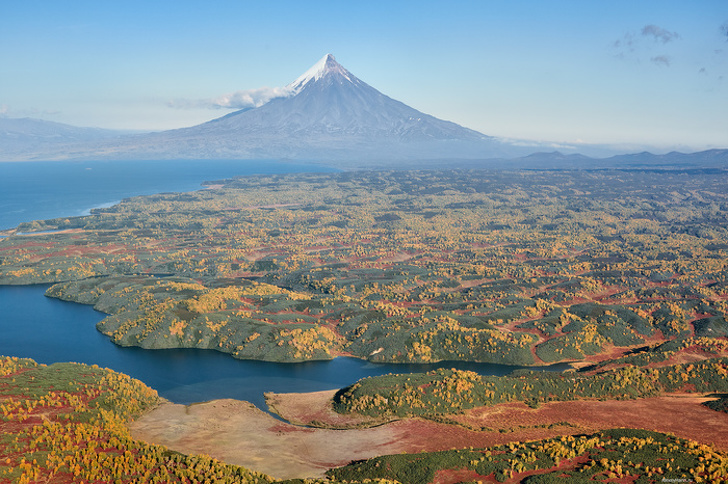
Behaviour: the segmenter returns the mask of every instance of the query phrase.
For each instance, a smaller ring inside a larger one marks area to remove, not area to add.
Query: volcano
[[[433,159],[447,157],[483,158],[519,155],[510,145],[475,131],[421,112],[389,97],[357,78],[328,54],[284,89],[286,96],[274,99],[257,108],[238,111],[197,126],[161,133],[156,136],[167,153],[170,141],[179,147],[174,157],[239,158],[262,159],[271,158],[341,160],[364,159],[368,160]]]
[[[337,62],[331,54],[327,54],[306,72],[280,91],[284,94],[256,108],[241,110],[199,125],[173,130],[78,143],[55,148],[57,157],[46,153],[34,154],[35,159],[278,159],[331,162],[340,161],[342,166],[352,166],[348,162],[373,161],[467,159],[506,158],[527,154],[533,151],[511,145],[498,139],[421,112],[385,95],[359,79]]]
[[[423,113],[386,96],[353,75],[337,62],[329,53],[305,73],[284,89],[291,94],[287,97],[275,99],[256,109],[240,111],[191,129],[184,133],[201,131],[213,135],[219,130],[244,136],[269,135],[297,138],[297,144],[315,141],[334,142],[338,139],[350,143],[369,143],[379,141],[411,142],[441,140],[485,141],[491,138],[477,132]]]

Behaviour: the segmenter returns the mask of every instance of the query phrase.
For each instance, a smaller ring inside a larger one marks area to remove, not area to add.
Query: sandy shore
[[[519,402],[473,409],[453,418],[471,429],[488,429],[476,431],[457,425],[448,425],[420,419],[404,419],[382,424],[371,419],[337,415],[330,407],[331,391],[306,394],[274,394],[269,399],[279,414],[291,421],[336,427],[375,424],[375,427],[338,430],[298,426],[285,423],[261,411],[249,403],[235,400],[219,400],[187,406],[167,402],[131,424],[133,438],[163,445],[186,454],[207,454],[223,461],[263,472],[279,479],[321,477],[327,469],[379,455],[407,452],[432,451],[471,446],[484,447],[515,441],[528,441],[568,434],[592,433],[601,429],[621,427],[640,428],[671,433],[728,451],[728,419],[725,414],[713,411],[701,405],[705,398],[693,395],[674,395],[639,400],[555,402],[533,409]]]
[[[369,458],[378,455],[403,452],[404,448],[401,444],[397,427],[380,427],[358,430],[334,430],[310,429],[287,424],[274,418],[247,402],[225,399],[186,406],[178,404],[165,403],[132,424],[131,430],[134,438],[163,445],[186,454],[204,453],[223,461],[263,472],[279,479],[302,477],[320,477],[329,468],[346,464],[352,460]]]

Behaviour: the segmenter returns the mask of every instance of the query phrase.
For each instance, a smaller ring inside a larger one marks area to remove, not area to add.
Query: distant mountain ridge
[[[97,128],[78,127],[60,123],[31,118],[10,118],[0,117],[0,162],[4,158],[13,158],[12,154],[21,156],[28,151],[29,146],[36,149],[41,148],[52,150],[57,147],[72,143],[93,141],[118,137],[124,135],[124,132]]]
[[[279,91],[281,95],[257,107],[243,109],[195,126],[159,132],[120,136],[118,132],[88,128],[80,128],[37,120],[0,118],[0,161],[27,160],[88,160],[245,159],[292,160],[316,162],[346,168],[400,168],[450,166],[481,166],[495,168],[541,167],[546,168],[607,166],[611,163],[631,165],[689,165],[705,163],[715,166],[728,166],[726,150],[712,150],[698,154],[671,153],[664,155],[640,153],[618,158],[593,158],[577,153],[544,152],[550,149],[549,144],[511,142],[484,134],[421,112],[385,95],[359,79],[337,62],[331,54],[327,54],[302,75]]]
[[[606,168],[619,169],[662,169],[679,170],[702,169],[728,169],[728,149],[713,149],[692,153],[684,153],[675,151],[664,154],[655,154],[648,152],[616,155],[606,158],[594,158],[579,154],[564,154],[560,152],[537,152],[526,156],[507,160],[515,168],[523,168],[534,169],[538,168],[577,169],[602,169]]]

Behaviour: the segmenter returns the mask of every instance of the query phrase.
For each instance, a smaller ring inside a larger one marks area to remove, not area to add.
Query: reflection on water
[[[134,347],[124,348],[117,346],[95,329],[95,324],[105,316],[88,306],[57,300],[43,296],[48,285],[38,286],[0,286],[0,335],[0,355],[28,357],[45,364],[64,361],[71,361],[107,367],[141,380],[158,391],[160,395],[176,403],[189,403],[221,398],[232,398],[250,401],[260,408],[265,408],[263,392],[305,392],[326,390],[344,387],[364,377],[393,373],[427,371],[440,367],[467,369],[483,374],[504,375],[517,368],[512,366],[451,362],[429,365],[412,365],[374,364],[354,358],[337,358],[332,361],[293,363],[275,363],[237,360],[228,355],[209,350],[184,349],[148,350]],[[564,370],[568,365],[560,365],[549,369]]]

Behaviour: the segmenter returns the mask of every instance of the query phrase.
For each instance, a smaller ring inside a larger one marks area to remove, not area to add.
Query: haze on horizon
[[[723,0],[699,2],[662,1],[593,3],[517,1],[511,2],[370,2],[365,4],[281,2],[261,5],[224,1],[211,5],[193,1],[127,2],[120,4],[89,2],[60,3],[44,0],[27,2],[5,2],[0,8],[0,116],[38,118],[80,126],[138,130],[162,130],[191,126],[267,100],[328,52],[363,80],[389,96],[426,113],[493,136],[577,144],[607,144],[639,149],[694,151],[728,147],[728,10]]]

